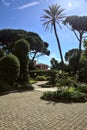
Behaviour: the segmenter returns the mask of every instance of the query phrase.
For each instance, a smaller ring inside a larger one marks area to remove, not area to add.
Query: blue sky
[[[0,0],[0,29],[8,28],[17,29],[23,29],[29,31],[35,32],[39,34],[43,40],[49,43],[49,49],[51,53],[49,57],[48,56],[44,56],[40,57],[37,59],[37,63],[44,63],[50,65],[50,59],[53,57],[60,61],[60,57],[57,45],[56,40],[54,33],[49,31],[45,31],[40,18],[44,13],[43,11],[44,9],[48,9],[48,6],[55,3],[61,6],[61,8],[63,8],[65,9],[64,13],[65,11],[66,16],[75,15],[79,15],[84,16],[82,15],[87,15],[87,0]],[[69,30],[66,26],[62,25],[62,29],[61,30],[58,26],[57,29],[58,33],[61,44],[61,46],[63,53],[63,57],[67,51],[73,48],[78,48],[78,41],[74,35],[72,31]]]

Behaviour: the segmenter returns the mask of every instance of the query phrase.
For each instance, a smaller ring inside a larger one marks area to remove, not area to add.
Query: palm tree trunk
[[[57,33],[56,26],[54,22],[54,30],[57,42],[60,55],[61,59],[61,62],[64,64],[62,53],[60,43]]]

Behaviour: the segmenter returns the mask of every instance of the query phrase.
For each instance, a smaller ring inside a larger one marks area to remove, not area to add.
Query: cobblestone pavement
[[[42,85],[48,82],[49,81],[38,81],[37,83],[33,84],[34,90],[45,92],[43,91],[56,91],[57,89],[57,87],[45,88],[43,88],[39,85]]]
[[[7,95],[0,96],[0,130],[87,130],[87,102],[85,103],[73,103],[69,104],[61,103],[55,103],[42,100],[40,98],[43,92],[39,91],[31,91],[29,92],[15,93],[11,93]]]

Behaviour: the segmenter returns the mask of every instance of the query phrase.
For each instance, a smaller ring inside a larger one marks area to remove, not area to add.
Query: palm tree
[[[60,8],[60,5],[54,4],[50,6],[49,5],[49,10],[45,9],[44,11],[45,13],[42,17],[41,15],[42,20],[41,21],[45,22],[42,24],[45,28],[45,30],[47,30],[51,29],[51,32],[53,28],[54,30],[54,31],[56,38],[58,46],[61,59],[61,62],[64,63],[63,59],[62,50],[61,52],[61,47],[58,35],[57,33],[56,24],[58,24],[61,29],[60,23],[58,22],[62,21],[62,20],[65,16],[63,13],[64,9]]]

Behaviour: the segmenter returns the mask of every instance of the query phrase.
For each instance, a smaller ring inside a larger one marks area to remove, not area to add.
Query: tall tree
[[[68,61],[68,62],[74,73],[77,73],[75,72],[79,71],[79,63],[78,65],[79,61],[79,49],[71,49],[73,50],[68,50],[70,51],[66,52],[65,56],[65,60]]]
[[[64,63],[63,58],[61,47],[59,38],[57,32],[56,24],[60,25],[58,26],[61,27],[59,22],[63,20],[62,19],[66,16],[63,14],[64,9],[61,8],[60,5],[54,4],[50,6],[49,5],[49,10],[45,9],[44,12],[46,13],[42,16],[41,16],[43,23],[44,28],[45,26],[45,30],[49,30],[50,27],[52,31],[52,27],[54,30],[54,31],[56,38],[58,46],[61,59],[61,62]]]
[[[85,37],[84,34],[87,33],[87,16],[69,16],[67,17],[66,18],[63,23],[66,25],[67,25],[67,26],[70,30],[74,32],[75,35],[79,42],[79,47],[80,55],[81,57],[81,53],[82,39]]]
[[[14,54],[14,44],[17,40],[22,39],[24,39],[28,41],[30,45],[30,52],[32,55],[32,63],[34,59],[36,56],[45,55],[43,54],[48,55],[50,54],[50,51],[48,49],[48,43],[44,42],[38,34],[33,32],[28,32],[23,30],[7,29],[2,29],[4,30],[0,30],[0,51],[2,47],[4,51],[5,50],[6,53],[10,53],[9,52]]]
[[[50,51],[46,48],[48,48],[48,43],[43,41],[40,36],[36,33],[32,32],[28,32],[27,37],[25,39],[29,42],[30,46],[30,54],[32,57],[31,63],[32,62],[33,62],[35,58],[40,56],[43,55],[48,55],[49,57]]]

